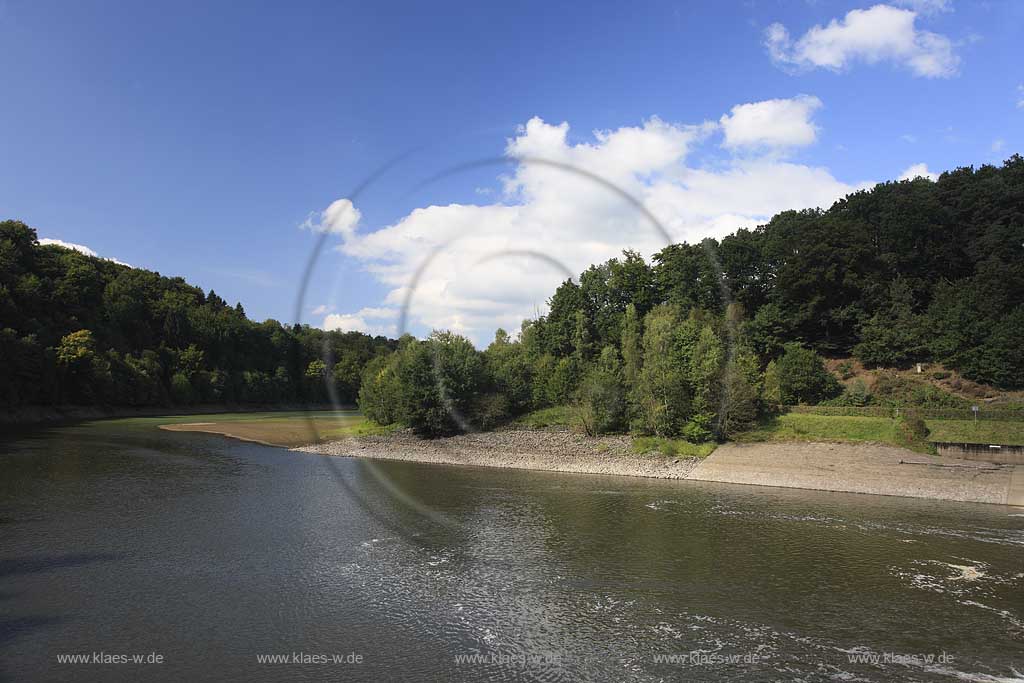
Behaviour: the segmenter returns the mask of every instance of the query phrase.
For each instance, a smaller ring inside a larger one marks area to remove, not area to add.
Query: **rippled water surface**
[[[589,680],[1024,681],[1024,509],[740,486],[324,458],[212,436],[158,431],[159,418],[94,423],[0,436],[0,675],[13,680]],[[60,663],[63,655],[161,655],[162,664]],[[260,663],[278,654],[288,662]]]

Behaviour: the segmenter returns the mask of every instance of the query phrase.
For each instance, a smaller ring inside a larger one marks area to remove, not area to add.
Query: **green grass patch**
[[[713,442],[695,444],[681,439],[674,439],[659,437],[633,437],[633,448],[635,452],[640,453],[657,452],[669,457],[691,457],[704,458],[711,454],[718,445]]]
[[[884,417],[819,415],[803,413],[787,413],[767,420],[754,429],[735,436],[732,440],[740,442],[781,441],[874,441],[919,449],[925,444],[908,444],[899,439],[896,420]],[[988,443],[1008,445],[1024,445],[1024,421],[961,420],[927,419],[926,424],[930,432],[925,441],[935,441],[969,443]]]
[[[962,443],[976,443],[1010,445],[1024,445],[1024,420],[1018,421],[1005,421],[981,420],[976,423],[972,420],[925,420],[930,430],[929,440],[934,441]]]
[[[788,441],[874,441],[900,445],[897,439],[896,424],[894,419],[883,417],[841,416],[831,416],[800,413],[788,413],[770,418],[754,429],[735,436],[733,440],[739,442]]]
[[[517,418],[512,424],[513,426],[530,429],[542,429],[552,427],[569,427],[575,422],[575,414],[572,406],[554,406],[533,411]]]

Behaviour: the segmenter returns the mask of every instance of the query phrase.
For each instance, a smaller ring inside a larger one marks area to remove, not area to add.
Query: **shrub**
[[[509,400],[503,393],[491,392],[480,396],[473,407],[472,416],[474,425],[485,430],[493,429],[507,422],[510,418],[512,413]]]
[[[950,377],[951,373],[947,371],[937,371],[932,373],[932,378],[938,380],[942,380]]]
[[[906,411],[899,419],[897,425],[897,437],[900,442],[908,446],[919,446],[926,440],[929,434],[929,430],[924,420],[920,415],[913,411]]]
[[[910,406],[922,408],[969,408],[969,402],[930,384],[888,373],[880,376],[874,386],[874,396],[880,404],[892,406]]]
[[[873,400],[863,380],[858,378],[853,381],[844,390],[842,394],[838,397],[821,402],[822,406],[849,407],[861,407],[866,406]]]
[[[855,373],[853,363],[847,360],[840,363],[837,368],[841,379],[847,380],[853,377]]]

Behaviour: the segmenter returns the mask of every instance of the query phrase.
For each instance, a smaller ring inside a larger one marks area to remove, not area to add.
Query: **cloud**
[[[816,25],[794,42],[785,27],[776,22],[765,30],[765,45],[773,62],[784,67],[788,66],[802,69],[825,68],[840,72],[857,62],[872,64],[888,61],[909,69],[914,75],[931,78],[950,77],[957,74],[960,60],[953,50],[953,43],[945,36],[915,28],[916,11],[879,4],[867,9],[857,9],[849,11],[842,20],[834,19],[826,26]]]
[[[299,227],[318,232],[332,233],[347,237],[353,234],[361,218],[361,213],[352,203],[349,199],[342,198],[334,201],[324,210],[319,214],[318,219],[314,220],[315,214],[311,214]]]
[[[935,173],[929,171],[925,163],[919,163],[911,166],[904,171],[899,178],[899,180],[912,180],[918,177],[924,178],[933,181],[937,181],[939,176]]]
[[[900,136],[901,140],[910,144],[915,144],[918,140],[916,136],[909,134],[905,134]]]
[[[1016,104],[1017,108],[1024,109],[1024,83],[1017,86],[1018,99]]]
[[[721,116],[720,123],[725,137],[723,145],[731,149],[769,147],[784,148],[810,145],[816,141],[818,129],[810,120],[812,113],[822,106],[821,100],[813,96],[799,95],[791,99],[774,99],[734,106],[729,114]]]
[[[991,144],[990,148],[992,152],[997,153],[1003,149],[1005,145],[1005,140],[1001,139],[995,139]]]
[[[522,320],[545,312],[547,299],[562,280],[631,248],[648,257],[667,244],[646,213],[593,176],[616,186],[657,218],[669,234],[669,241],[695,242],[707,236],[721,237],[740,227],[754,227],[781,210],[831,205],[834,200],[866,185],[838,181],[827,169],[782,161],[773,156],[722,157],[703,166],[690,163],[691,154],[713,138],[717,123],[675,124],[652,118],[639,125],[600,131],[570,142],[568,122],[553,124],[536,117],[520,127],[506,145],[506,156],[516,164],[496,179],[503,183],[503,195],[477,204],[430,205],[414,209],[394,223],[371,232],[363,230],[344,236],[338,250],[353,259],[389,290],[382,303],[392,312],[403,304],[414,275],[423,268],[416,288],[411,294],[408,322],[418,332],[432,328],[457,330],[482,345],[490,339],[496,327],[517,330]],[[355,313],[328,316],[323,326],[368,330],[375,324],[367,308]],[[769,139],[799,140],[776,133]]]
[[[88,256],[102,258],[111,262],[128,267],[134,267],[127,263],[111,257],[100,257],[98,253],[92,249],[84,245],[64,241],[59,239],[51,238],[41,238],[37,241],[41,245],[54,245],[79,252]]]
[[[376,336],[394,336],[396,332],[395,324],[373,323],[369,320],[385,320],[397,318],[398,310],[387,308],[377,308],[367,307],[355,313],[345,314],[330,313],[326,316],[321,327],[326,330],[336,330],[345,332],[356,331]],[[314,314],[323,313],[328,307],[322,306],[314,310]]]
[[[922,15],[928,15],[949,12],[953,12],[953,5],[952,0],[892,0],[892,4],[897,6],[909,8]]]

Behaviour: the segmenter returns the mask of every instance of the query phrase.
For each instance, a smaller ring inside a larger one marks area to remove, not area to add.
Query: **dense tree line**
[[[844,389],[825,368],[821,357],[858,357],[866,366],[902,366],[929,360],[960,371],[967,378],[1007,388],[1024,387],[1024,160],[1017,154],[1000,167],[962,168],[942,175],[936,182],[924,179],[885,183],[847,196],[827,210],[785,211],[755,229],[742,229],[718,241],[669,245],[647,262],[634,252],[587,269],[576,281],[564,281],[550,297],[547,315],[525,322],[516,340],[501,330],[487,350],[478,353],[467,340],[444,332],[421,342],[406,338],[393,356],[376,359],[367,369],[359,401],[368,415],[382,423],[403,422],[428,435],[451,433],[468,425],[487,426],[529,409],[572,403],[577,406],[580,423],[591,432],[624,430],[700,441],[724,437],[754,422],[767,405],[803,402],[863,405],[869,397]]]
[[[355,403],[364,366],[373,359],[396,348],[396,342],[355,332],[329,332],[303,325],[286,326],[272,319],[258,324],[247,318],[241,305],[230,306],[213,291],[206,293],[183,280],[89,256],[57,245],[39,245],[35,231],[19,221],[0,221],[0,404],[8,409],[34,405],[174,406],[196,404],[269,404],[328,401],[332,392],[340,403]]]

